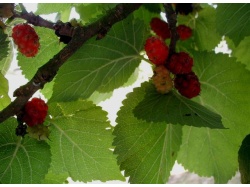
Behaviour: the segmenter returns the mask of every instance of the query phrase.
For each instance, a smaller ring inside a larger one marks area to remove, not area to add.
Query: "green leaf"
[[[248,134],[244,139],[240,148],[238,154],[239,170],[241,175],[241,183],[244,184],[250,184],[250,153],[250,134]]]
[[[112,3],[85,3],[81,4],[76,4],[75,8],[77,13],[79,13],[80,17],[83,21],[84,23],[88,23],[95,20],[102,15],[104,14],[102,13],[107,13],[108,10],[115,7],[118,4]]]
[[[216,10],[212,7],[209,7],[205,8],[200,11],[199,12],[198,19],[197,17],[195,25],[194,36],[195,42],[199,50],[206,50],[210,51],[213,50],[220,41],[221,40],[221,36],[217,33],[216,26]]]
[[[63,11],[67,11],[72,8],[72,3],[39,3],[37,9],[38,10],[34,13],[38,15],[41,14],[45,14],[58,13],[62,13]]]
[[[250,19],[249,21],[250,14],[249,10],[250,8],[250,4],[246,3],[219,3],[217,8],[216,11],[216,17],[217,29],[220,34],[223,35],[229,36],[234,42],[236,46],[237,46],[244,37],[250,35],[249,25],[250,23]]]
[[[177,155],[177,153],[181,144],[182,127],[178,125],[174,125],[163,123],[159,123],[147,122],[143,120],[140,120],[134,117],[133,110],[144,97],[145,93],[145,87],[148,84],[144,84],[141,88],[135,88],[133,92],[128,94],[126,99],[123,101],[123,105],[118,113],[117,123],[113,134],[117,137],[115,137],[113,145],[115,145],[115,154],[119,154],[117,158],[121,170],[125,170],[125,176],[130,176],[129,181],[131,183],[166,183],[169,177]]]
[[[54,174],[50,169],[49,171],[46,175],[44,181],[43,179],[42,184],[63,184],[68,182],[67,180],[68,176],[68,173],[64,172],[66,173]]]
[[[94,105],[90,102],[84,101],[75,101],[77,102],[57,103],[53,103],[49,104],[49,111],[52,116],[51,122],[51,128],[50,141],[52,156],[52,166],[53,164],[52,172],[56,174],[68,172],[70,177],[74,180],[79,180],[85,182],[96,180],[106,181],[111,180],[124,180],[116,163],[116,159],[111,150],[113,137],[110,129],[111,127],[107,121],[107,113],[101,110],[101,108]]]
[[[2,74],[5,75],[9,69],[11,64],[13,60],[14,53],[13,48],[11,43],[10,42],[10,46],[9,55],[8,53],[7,57],[3,58],[0,62],[0,69]]]
[[[11,101],[8,95],[9,88],[8,85],[8,81],[0,72],[0,111],[7,106],[10,102]]]
[[[134,111],[134,115],[140,119],[145,120],[149,122],[162,122],[174,124],[186,125],[198,127],[223,128],[224,128],[221,122],[221,117],[217,114],[209,110],[203,106],[189,99],[183,97],[173,91],[167,94],[159,94],[156,90],[154,85],[150,82],[151,83],[144,83],[142,87],[144,90],[145,95],[143,100],[135,107]]]
[[[29,138],[28,136],[23,139],[15,135],[15,129],[17,126],[17,122],[15,118],[11,118],[6,121],[0,125],[0,158],[1,162],[0,173],[0,182],[4,184],[19,184],[40,183],[45,176],[48,171],[51,159],[51,155],[48,144],[44,141],[39,141]]]
[[[8,36],[8,35],[4,33],[2,29],[0,27],[0,52],[1,50],[0,55],[0,61],[8,55],[8,49],[9,51],[8,45],[9,47],[9,41],[6,40]]]
[[[98,105],[100,102],[105,101],[105,100],[110,98],[111,96],[112,98],[113,92],[103,93],[101,93],[97,91],[96,91],[87,99],[90,101],[91,101],[96,105]]]
[[[54,81],[52,81],[50,82],[45,84],[45,85],[41,91],[41,92],[45,97],[48,101],[51,97],[53,92]]]
[[[250,71],[250,47],[249,49],[250,41],[250,36],[247,37],[243,39],[235,49],[233,52],[233,56],[234,56],[241,62],[246,65],[247,69],[249,69]]]
[[[242,140],[250,130],[250,126],[245,122],[250,120],[249,111],[250,100],[249,96],[250,90],[249,84],[250,80],[250,74],[241,63],[236,63],[235,58],[229,58],[228,55],[209,53],[204,52],[200,53],[194,52],[193,55],[196,63],[194,69],[200,79],[202,91],[197,101],[198,102],[214,111],[222,116],[223,125],[228,129],[223,130],[217,129],[199,128],[184,126],[183,129],[183,142],[177,159],[185,168],[202,176],[214,176],[216,183],[225,183],[234,175],[238,168],[237,153]]]
[[[193,29],[193,37],[187,40],[190,44],[191,39],[192,40],[191,45],[193,42],[195,46],[192,46],[192,48],[196,47],[201,51],[205,50],[212,51],[220,41],[221,40],[221,36],[217,33],[216,28],[216,11],[213,7],[209,6],[200,10],[197,18],[195,14],[190,14],[186,16],[180,15],[178,15],[178,24],[183,24],[188,26]],[[181,44],[182,46],[183,41],[179,41],[178,43],[182,48]],[[183,42],[187,43],[186,41]]]
[[[135,18],[141,19],[145,24],[148,28],[149,30],[150,26],[150,22],[153,17],[159,17],[160,15],[161,9],[161,5],[157,3],[158,4],[154,3],[144,3],[140,8],[133,13]]]
[[[37,71],[39,67],[46,63],[57,53],[61,50],[64,45],[65,44],[59,43],[58,37],[54,34],[54,32],[48,29],[44,28],[36,27],[35,29],[40,39],[40,48],[38,53],[35,57],[31,58],[28,58],[20,53],[18,53],[18,63],[22,69],[23,73],[27,79],[31,79]]]
[[[128,80],[131,75],[140,64],[141,58],[139,54],[143,46],[145,39],[145,28],[143,22],[137,20],[135,21],[130,17],[114,25],[109,33],[101,40],[97,41],[92,39],[85,43],[68,61],[59,71],[55,81],[54,90],[51,100],[56,101],[66,101],[75,100],[79,98],[87,98],[96,90],[103,92],[109,92],[123,85]]]

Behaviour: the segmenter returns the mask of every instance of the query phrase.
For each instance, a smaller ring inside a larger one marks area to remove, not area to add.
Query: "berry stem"
[[[86,41],[99,33],[102,29],[107,27],[111,28],[111,26],[120,21],[121,21],[136,10],[142,5],[140,4],[136,4],[120,3],[115,8],[111,9],[108,13],[98,20],[89,25],[85,27],[76,27],[73,33],[73,36],[71,41],[57,54],[44,65],[40,67],[32,79],[26,84],[17,89],[14,93],[16,99],[0,112],[0,123],[6,120],[10,117],[18,114],[22,109],[27,102],[37,90],[43,88],[45,84],[53,80],[56,75],[58,70]]]
[[[163,5],[166,13],[166,17],[169,25],[171,35],[169,49],[169,54],[168,59],[170,59],[171,55],[175,53],[176,44],[177,40],[178,42],[179,36],[177,32],[176,26],[177,20],[177,16],[175,12],[172,7],[171,3],[164,3]]]

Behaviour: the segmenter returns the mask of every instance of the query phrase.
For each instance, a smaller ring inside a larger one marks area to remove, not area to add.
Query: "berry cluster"
[[[171,38],[171,33],[167,23],[158,18],[153,18],[150,23],[151,30],[157,35],[155,36],[149,37],[146,41],[144,48],[149,59],[152,63],[156,66],[154,70],[154,75],[152,79],[157,91],[160,93],[165,94],[171,90],[173,86],[177,89],[180,94],[190,99],[200,94],[200,83],[198,78],[192,70],[193,64],[193,59],[188,53],[184,52],[180,52],[169,55],[169,49],[164,40]],[[179,25],[176,30],[179,36],[179,40],[185,40],[189,39],[192,35],[192,29],[184,25]]]
[[[26,24],[19,24],[15,26],[14,26],[12,30],[12,37],[14,41],[14,43],[18,46],[18,50],[27,57],[33,57],[38,53],[39,45],[40,47],[39,38],[35,31],[30,25]]]

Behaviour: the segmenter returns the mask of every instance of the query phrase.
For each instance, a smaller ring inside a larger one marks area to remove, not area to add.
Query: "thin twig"
[[[177,16],[175,12],[172,7],[171,3],[167,3],[163,4],[163,5],[165,9],[166,15],[166,16],[169,26],[171,35],[169,49],[169,59],[173,53],[175,53],[176,44],[179,38],[179,36],[176,29],[177,17]]]

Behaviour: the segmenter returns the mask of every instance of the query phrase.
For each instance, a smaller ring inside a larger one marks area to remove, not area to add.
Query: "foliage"
[[[193,33],[192,37],[185,41],[176,40],[176,52],[186,51],[194,60],[193,70],[199,78],[201,85],[201,91],[200,95],[192,99],[185,98],[174,89],[167,94],[161,94],[157,92],[150,78],[128,93],[117,114],[115,127],[111,127],[107,112],[97,104],[111,97],[115,90],[127,86],[133,86],[143,71],[139,67],[142,61],[149,63],[153,71],[154,65],[147,59],[144,49],[144,45],[147,38],[155,34],[150,29],[150,20],[154,17],[161,17],[166,10],[162,4],[145,4],[129,15],[114,24],[101,19],[113,10],[117,4],[100,4],[63,3],[59,4],[39,4],[35,15],[57,13],[57,19],[68,23],[71,10],[74,8],[80,17],[78,23],[90,35],[87,29],[90,24],[105,22],[107,27],[92,36],[70,56],[66,62],[58,70],[50,69],[56,72],[56,77],[52,80],[48,80],[41,91],[48,102],[49,110],[44,125],[48,126],[49,132],[49,139],[40,141],[31,137],[27,133],[24,137],[16,136],[15,130],[19,122],[15,116],[3,121],[0,126],[0,183],[67,183],[67,178],[71,177],[74,181],[90,182],[94,180],[106,181],[115,180],[125,181],[125,177],[129,177],[129,183],[167,183],[172,169],[176,161],[181,164],[184,168],[201,176],[214,177],[216,183],[227,183],[239,169],[238,156],[239,151],[240,169],[246,179],[249,174],[249,168],[243,166],[249,166],[249,155],[246,150],[247,145],[244,139],[250,132],[249,122],[250,92],[250,57],[249,4],[218,4],[216,8],[208,4],[202,4],[191,13],[187,15],[177,15],[177,25],[183,24],[192,28]],[[61,43],[51,26],[38,27],[31,19],[32,13],[27,17],[17,16],[16,18],[0,19],[8,26],[6,30],[0,29],[0,110],[4,111],[11,102],[9,95],[9,81],[4,77],[10,66],[14,53],[17,52],[17,60],[23,74],[29,81],[42,70],[41,66],[45,65],[58,56],[59,52],[65,49],[69,45]],[[19,18],[28,20],[35,29],[40,39],[40,49],[36,57],[28,58],[17,51],[12,41],[10,28],[16,23],[23,22]],[[232,51],[230,55],[215,53],[214,49],[224,37]],[[26,88],[22,96],[26,98],[30,90]],[[15,10],[24,11],[24,7],[20,4]],[[170,39],[165,42],[169,45]],[[243,182],[248,183],[245,178]]]

